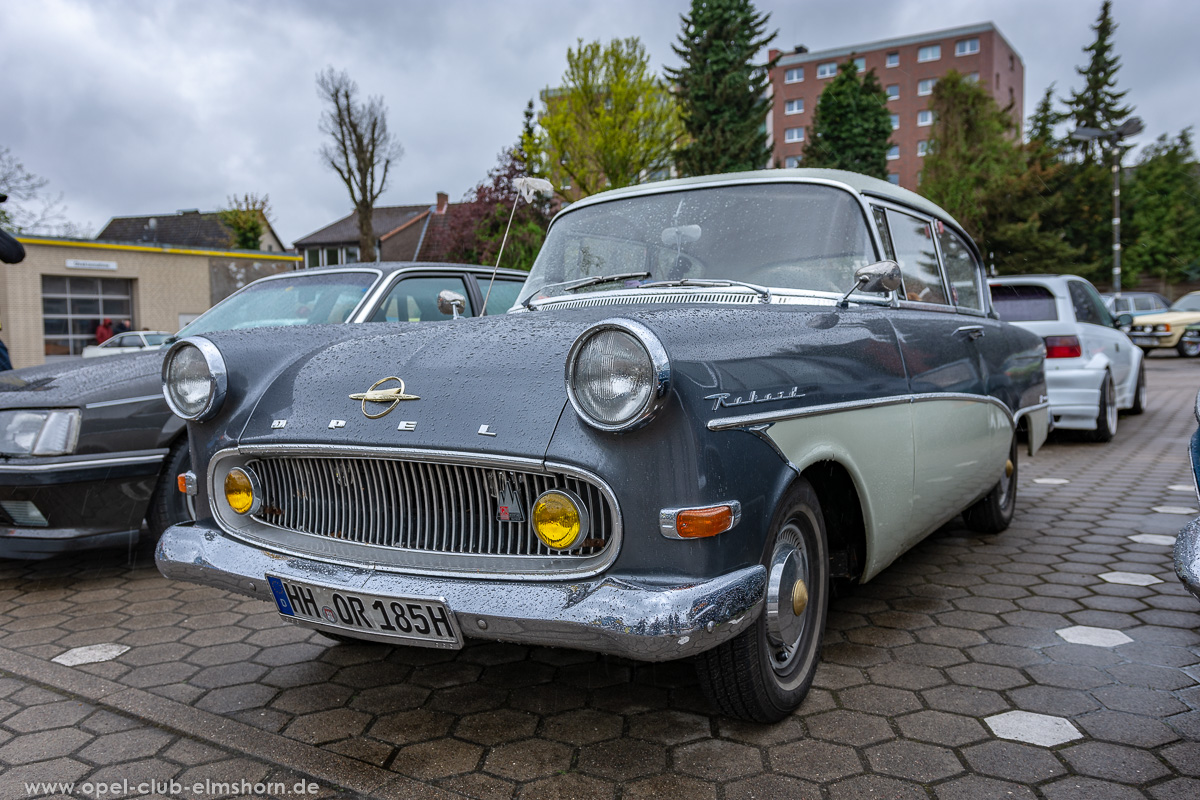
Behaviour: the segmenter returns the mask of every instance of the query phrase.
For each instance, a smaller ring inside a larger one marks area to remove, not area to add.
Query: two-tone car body
[[[1018,430],[1036,450],[1048,425],[1041,338],[1000,321],[992,311],[978,251],[954,220],[927,200],[881,181],[833,170],[777,170],[663,182],[609,192],[573,203],[556,218],[512,314],[388,330],[358,326],[307,332],[288,355],[278,354],[271,337],[228,331],[175,343],[164,366],[165,392],[190,425],[198,521],[171,527],[159,542],[158,562],[163,574],[271,600],[286,620],[341,636],[454,649],[469,637],[596,650],[648,661],[697,656],[703,685],[722,712],[757,720],[779,719],[801,702],[815,671],[832,580],[867,581],[928,534],[960,514],[973,529],[995,533],[1008,525],[1015,504]]]
[[[136,541],[144,521],[155,538],[170,524],[191,516],[191,505],[175,488],[177,475],[187,471],[191,462],[183,421],[171,413],[161,392],[162,351],[49,364],[0,374],[0,558],[39,559],[65,551],[124,545]],[[262,326],[289,326],[270,345],[279,355],[289,352],[296,327],[349,322],[425,321],[453,316],[438,309],[437,294],[448,289],[463,296],[463,314],[479,313],[493,270],[475,266],[447,264],[377,263],[284,273],[254,282],[222,301],[182,330],[181,337],[233,328],[257,337]],[[487,306],[497,314],[511,305],[525,278],[524,272],[500,270]]]
[[[1177,536],[1173,549],[1174,567],[1177,575],[1187,590],[1200,601],[1200,517],[1190,521]],[[1196,489],[1197,499],[1200,500],[1200,428],[1191,435],[1189,446],[1189,455],[1192,469],[1193,485]],[[1200,424],[1200,393],[1198,393],[1194,407],[1195,418]]]

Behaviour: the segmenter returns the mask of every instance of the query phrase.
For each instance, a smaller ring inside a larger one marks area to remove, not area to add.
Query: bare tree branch
[[[358,86],[345,71],[338,72],[331,66],[317,76],[318,95],[327,103],[318,128],[330,138],[319,150],[323,162],[337,174],[347,189],[358,218],[360,259],[367,262],[375,259],[375,234],[372,223],[374,205],[386,188],[390,165],[403,156],[403,147],[387,129],[387,109],[381,97],[370,97],[364,102],[358,102]]]

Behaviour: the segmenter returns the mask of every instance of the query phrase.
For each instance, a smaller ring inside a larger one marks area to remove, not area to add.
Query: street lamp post
[[[1113,176],[1112,199],[1113,206],[1112,215],[1113,240],[1112,245],[1113,260],[1112,275],[1112,288],[1114,295],[1119,297],[1121,292],[1121,250],[1120,227],[1120,205],[1121,141],[1129,137],[1135,136],[1144,130],[1142,121],[1136,117],[1131,117],[1115,129],[1108,130],[1083,126],[1079,126],[1070,134],[1070,138],[1079,141],[1101,140],[1107,143],[1111,151],[1112,161],[1111,171]]]

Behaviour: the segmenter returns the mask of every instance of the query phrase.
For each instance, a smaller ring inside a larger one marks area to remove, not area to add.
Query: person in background
[[[113,334],[112,320],[109,318],[105,318],[95,331],[95,336],[96,344],[101,344],[111,338]]]
[[[131,330],[130,320],[126,319],[118,322],[114,330],[114,335],[127,332]]]
[[[13,264],[21,262],[24,258],[25,252],[22,244],[5,231],[0,230],[0,262]],[[11,360],[6,345],[0,339],[0,371],[7,371],[12,369]],[[0,204],[8,199],[6,194],[0,193]]]
[[[11,370],[12,368],[11,360],[6,346],[2,340],[0,340],[0,372]],[[0,329],[2,329],[2,325],[0,325]]]

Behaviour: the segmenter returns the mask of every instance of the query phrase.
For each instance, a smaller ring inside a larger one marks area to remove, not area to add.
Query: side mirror
[[[459,319],[465,308],[465,298],[462,294],[449,290],[442,290],[437,297],[437,305],[440,312],[444,314],[451,314],[454,319]]]
[[[890,260],[885,260],[859,268],[855,273],[855,283],[845,294],[838,305],[844,308],[848,305],[848,298],[853,292],[858,291],[873,293],[890,293],[901,287],[901,271],[897,262]]]
[[[1124,313],[1117,315],[1114,321],[1114,327],[1123,330],[1127,330],[1131,328],[1133,324],[1133,315],[1128,313]]]

